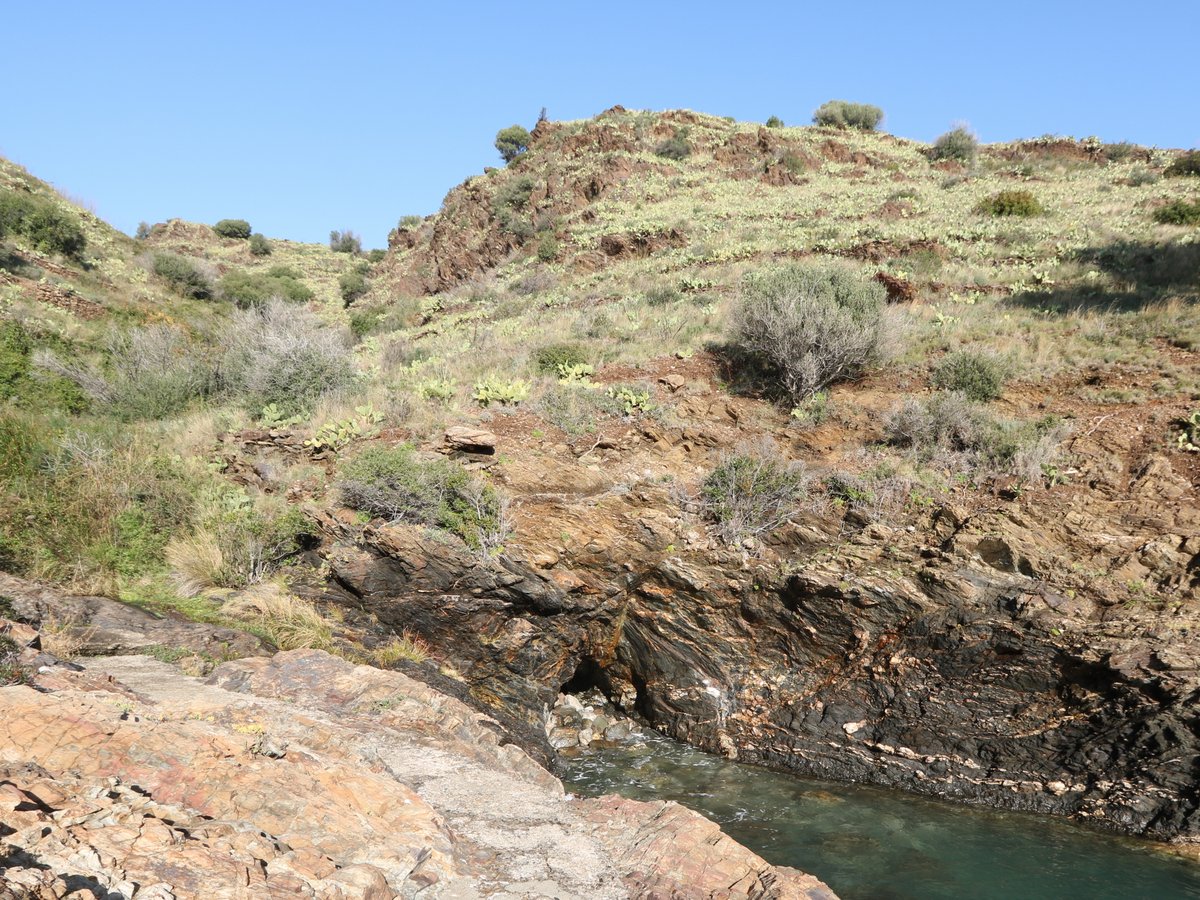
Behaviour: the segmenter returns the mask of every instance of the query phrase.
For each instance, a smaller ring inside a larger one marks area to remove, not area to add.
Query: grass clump
[[[272,299],[279,299],[294,303],[304,303],[313,299],[314,293],[301,279],[297,271],[285,266],[276,266],[263,273],[237,269],[229,271],[219,282],[218,289],[221,296],[244,308],[259,306]]]
[[[151,268],[154,274],[163,279],[181,295],[195,299],[210,299],[213,295],[213,286],[209,277],[192,259],[173,253],[160,251],[154,253],[151,259]]]
[[[234,239],[250,239],[252,232],[250,223],[243,219],[223,219],[212,226],[215,233],[222,237]]]
[[[348,506],[391,521],[427,525],[456,535],[474,550],[489,550],[499,546],[507,530],[504,505],[494,488],[475,479],[461,467],[445,459],[422,459],[409,444],[395,447],[369,447],[340,467],[338,486],[343,502]]]
[[[978,154],[979,144],[977,137],[965,127],[958,127],[939,136],[932,146],[930,153],[931,158],[936,161],[948,160],[960,162],[968,166],[974,165]]]
[[[1034,217],[1044,213],[1045,209],[1032,192],[1025,190],[1006,190],[984,199],[977,205],[976,211],[982,214],[998,217]]]
[[[1154,214],[1155,221],[1161,224],[1167,224],[1183,226],[1200,225],[1200,201],[1192,202],[1181,200],[1176,200],[1171,203],[1156,210]]]
[[[1191,150],[1178,157],[1165,169],[1163,174],[1168,177],[1200,177],[1200,150]]]
[[[882,119],[884,114],[881,108],[873,105],[856,103],[840,100],[832,100],[825,103],[814,112],[813,121],[815,125],[845,129],[852,128],[867,131],[875,131]]]
[[[809,479],[801,464],[781,462],[774,454],[758,451],[745,451],[726,456],[706,478],[701,488],[701,502],[707,516],[714,522],[717,531],[723,539],[731,543],[738,543],[773,530],[781,525],[797,512],[808,491]]]
[[[732,315],[732,343],[749,361],[760,367],[795,406],[833,382],[854,377],[883,358],[887,341],[884,287],[843,266],[831,264],[797,264],[750,275],[743,282],[740,299]]]
[[[78,222],[72,217],[62,211],[50,201],[30,194],[0,190],[0,235],[11,234],[22,236],[35,250],[46,253],[57,253],[73,259],[80,259],[86,247],[86,237]]]
[[[422,663],[431,658],[433,648],[423,639],[406,630],[400,635],[371,650],[371,658],[374,664],[381,668],[393,668],[400,662]]]
[[[313,603],[290,593],[273,584],[262,584],[239,594],[221,608],[221,614],[243,624],[266,638],[281,650],[312,649],[330,650],[334,644],[330,625]]]
[[[933,373],[933,383],[940,389],[959,392],[972,401],[985,402],[999,399],[1009,375],[1008,366],[1004,361],[991,354],[967,351],[959,351],[948,355],[938,364]]]

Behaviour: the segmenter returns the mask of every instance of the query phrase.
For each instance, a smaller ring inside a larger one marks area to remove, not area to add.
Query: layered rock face
[[[571,799],[553,777],[512,744],[502,744],[491,720],[403,675],[352,664],[315,650],[224,663],[203,683],[144,656],[89,660],[86,669],[43,665],[32,684],[0,688],[0,861],[5,897],[243,898],[248,897],[381,898],[404,897],[739,897],[835,899],[821,883],[792,869],[774,868],[724,835],[714,824],[674,804]]]
[[[749,415],[730,403],[723,428],[644,429],[604,438],[606,450],[579,457],[552,447],[492,471],[520,501],[517,541],[501,559],[484,563],[410,528],[377,524],[353,535],[330,523],[335,542],[328,555],[336,581],[385,625],[419,633],[462,673],[478,700],[537,720],[560,692],[599,688],[623,709],[698,747],[800,773],[878,783],[960,800],[1078,817],[1122,831],[1184,841],[1200,841],[1200,736],[1197,617],[1200,515],[1188,457],[1164,455],[1142,438],[1136,422],[1108,422],[1073,439],[1074,484],[942,504],[914,527],[895,527],[863,510],[824,509],[798,516],[752,558],[705,536],[695,517],[684,514],[663,476],[703,472],[714,447],[729,446]],[[707,423],[721,422],[700,396],[687,399]]]

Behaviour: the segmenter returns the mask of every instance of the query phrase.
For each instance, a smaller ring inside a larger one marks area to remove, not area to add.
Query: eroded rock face
[[[20,896],[61,898],[71,891],[135,898],[317,897],[338,898],[537,896],[608,898],[655,896],[833,899],[821,882],[791,870],[773,868],[719,832],[714,824],[671,803],[571,799],[553,777],[512,744],[501,744],[488,718],[402,674],[354,665],[319,651],[297,651],[223,664],[203,683],[144,656],[88,660],[85,671],[45,667],[32,685],[0,687],[0,870]]]
[[[1073,816],[1123,831],[1182,841],[1200,841],[1200,635],[1196,613],[1200,592],[1200,511],[1194,483],[1131,426],[1077,436],[1071,448],[1078,467],[1074,485],[1029,496],[996,496],[963,508],[946,503],[918,528],[893,528],[862,513],[805,515],[776,535],[755,561],[702,535],[660,484],[656,473],[703,466],[705,447],[733,443],[711,423],[701,444],[685,424],[675,429],[648,429],[634,440],[610,438],[605,475],[626,488],[597,494],[520,493],[522,542],[492,564],[440,551],[404,527],[377,528],[329,554],[338,580],[384,623],[421,634],[461,672],[478,699],[537,720],[566,684],[595,688],[658,728],[704,749],[801,773],[872,782],[970,802]],[[494,473],[508,486],[532,484],[531,472],[569,466],[559,454],[550,467],[533,458]],[[1154,583],[1158,599],[1117,601],[1106,593],[1132,583]],[[701,396],[686,396],[677,407],[683,418],[692,407],[713,422]],[[726,431],[742,428],[740,406],[726,416]]]

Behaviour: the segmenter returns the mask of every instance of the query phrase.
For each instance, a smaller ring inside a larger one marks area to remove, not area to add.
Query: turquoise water
[[[630,744],[565,761],[564,783],[575,793],[591,796],[614,792],[637,800],[674,799],[721,824],[726,832],[774,864],[793,866],[821,878],[844,900],[1138,900],[1200,899],[1200,865],[1152,851],[1148,844],[1094,832],[1054,819],[959,806],[889,791],[803,779],[713,757],[652,734],[641,744]]]

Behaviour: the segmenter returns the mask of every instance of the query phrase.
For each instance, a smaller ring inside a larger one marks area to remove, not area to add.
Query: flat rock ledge
[[[46,665],[30,685],[0,687],[0,899],[23,898],[346,898],[749,898],[837,900],[824,884],[802,872],[769,864],[722,833],[714,823],[674,803],[575,798],[515,745],[503,744],[488,717],[402,674],[354,664],[319,651],[294,651],[224,663],[203,682],[144,655],[89,659],[80,670]]]

